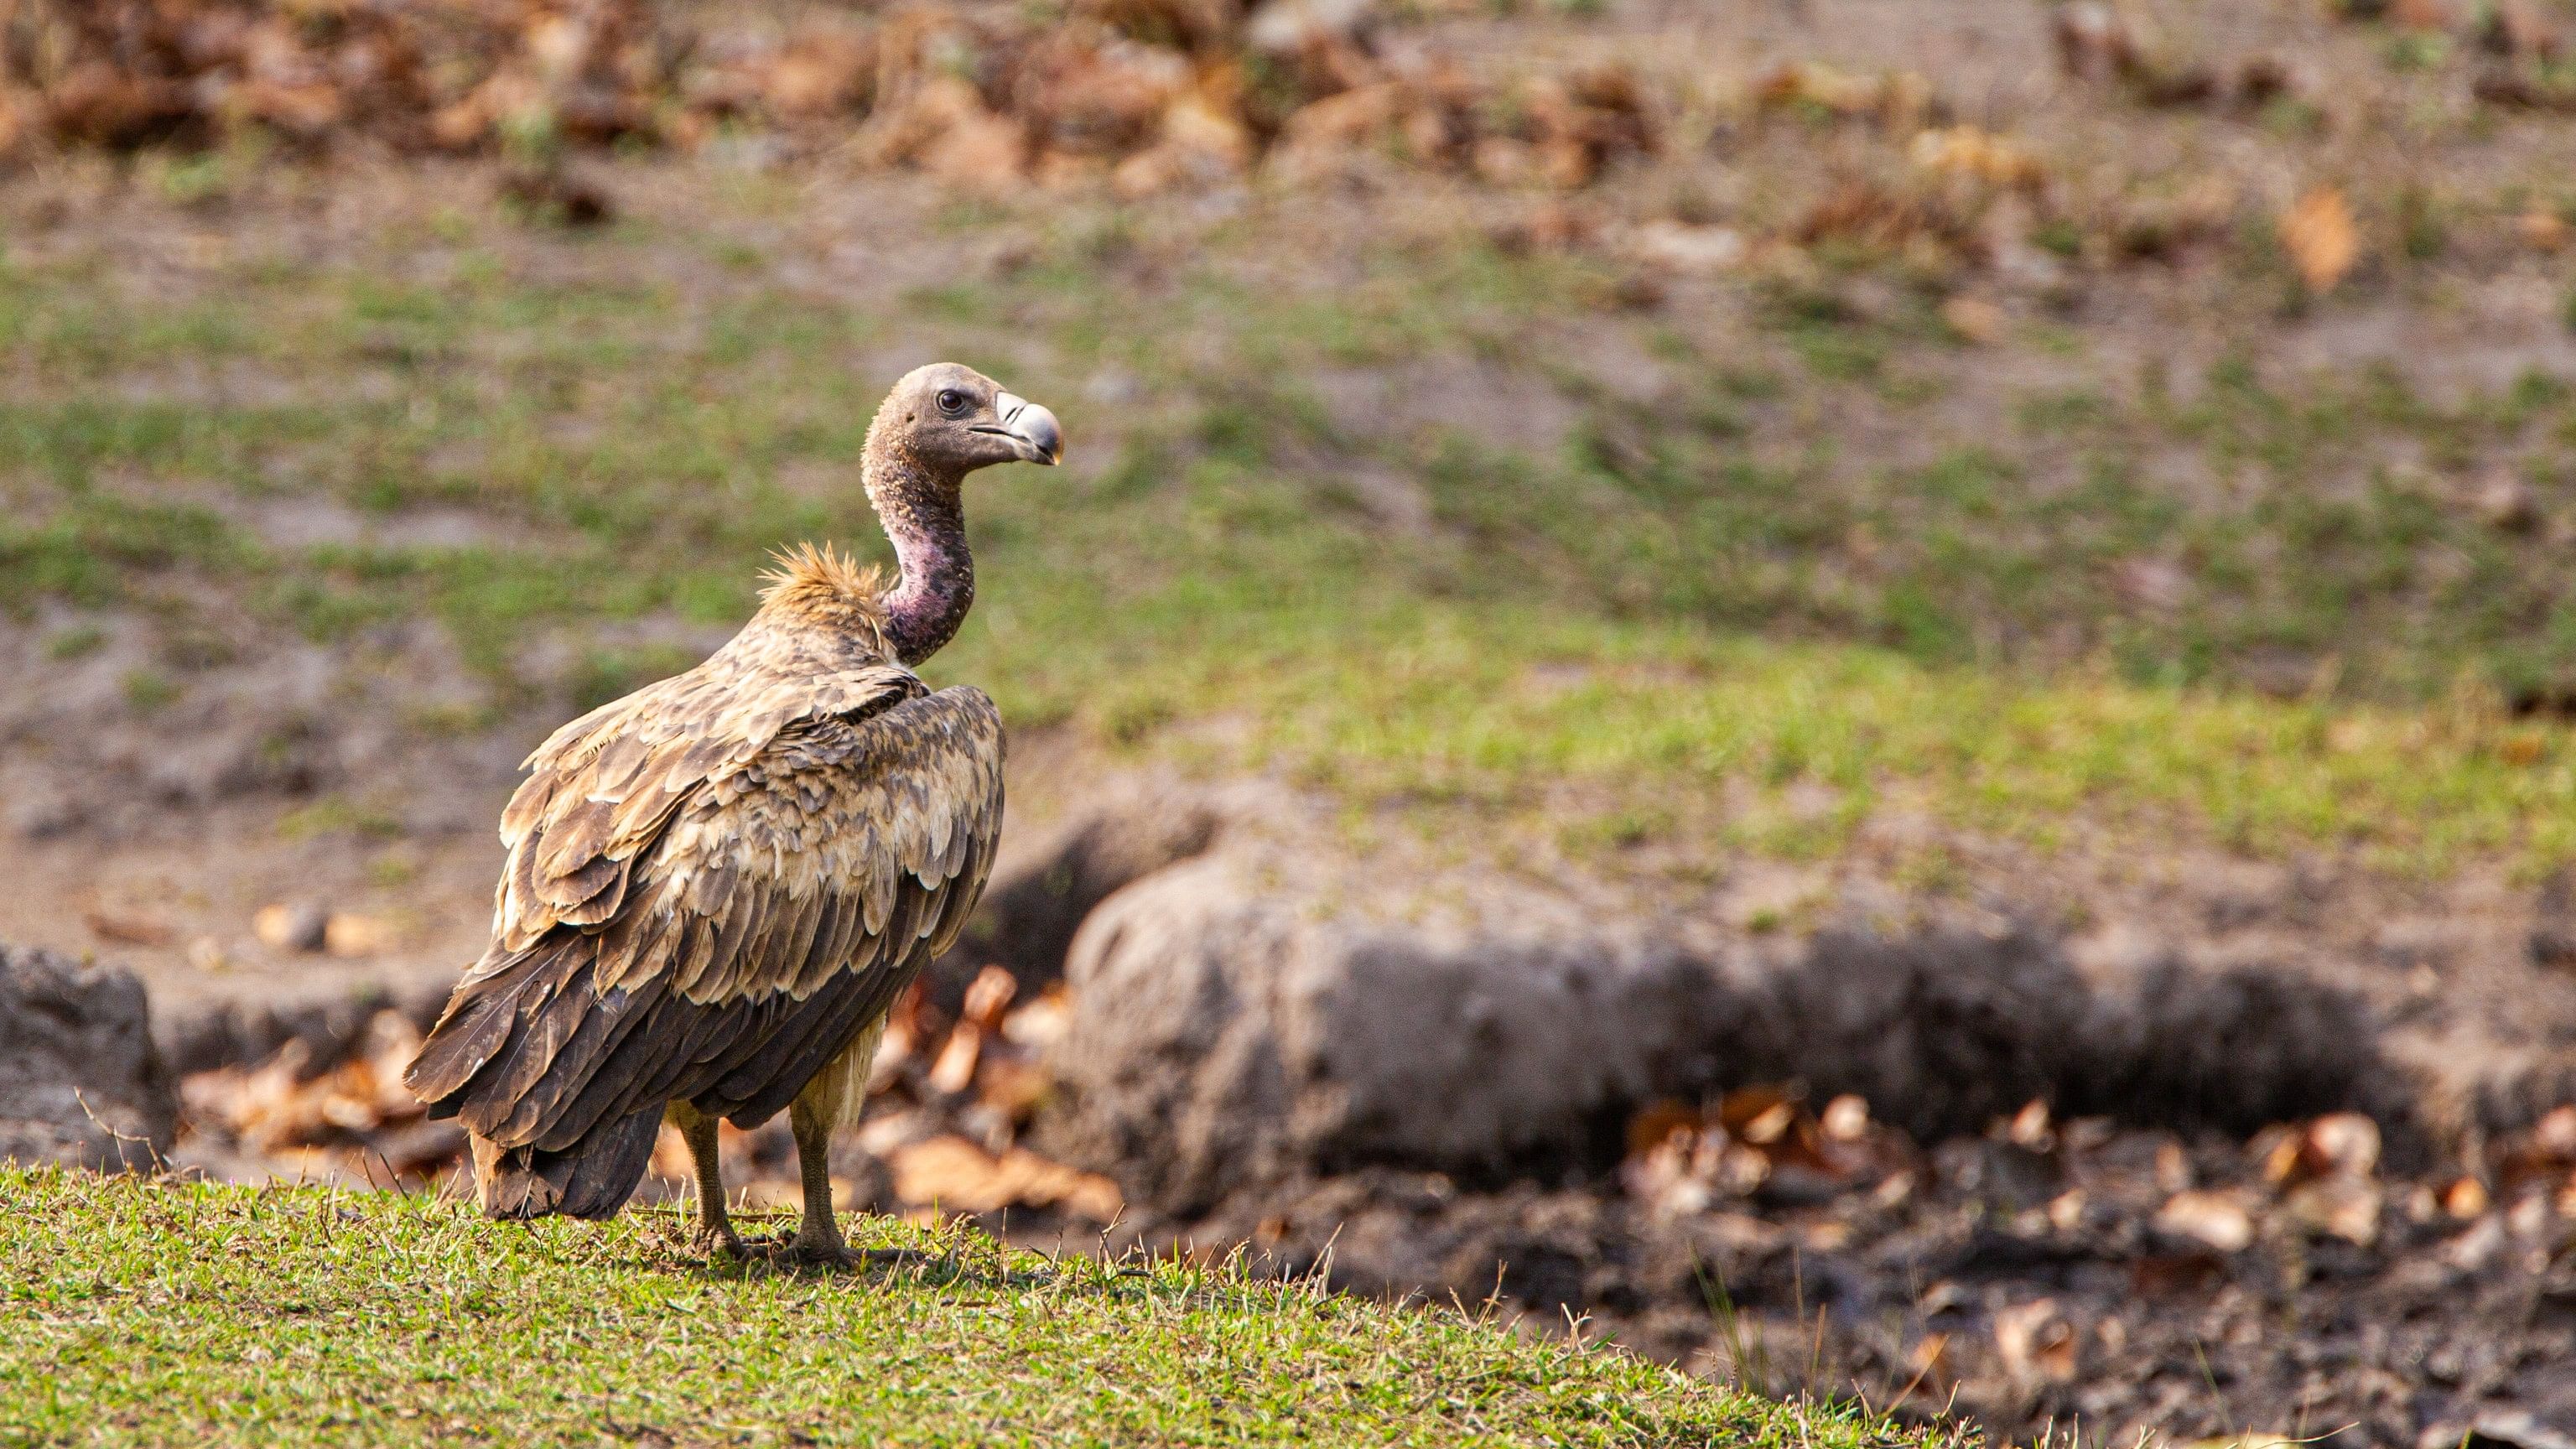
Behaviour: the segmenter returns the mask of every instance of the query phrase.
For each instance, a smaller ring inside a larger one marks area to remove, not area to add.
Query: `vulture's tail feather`
[[[662,1115],[659,1105],[637,1111],[605,1126],[564,1151],[547,1151],[531,1147],[502,1148],[482,1136],[473,1139],[479,1201],[486,1214],[497,1219],[522,1220],[558,1214],[583,1219],[602,1219],[615,1215],[638,1185],[650,1161]]]
[[[461,983],[405,1074],[405,1085],[429,1105],[432,1117],[461,1117],[468,1130],[515,1145],[527,1141],[531,1133],[511,1130],[513,1113],[571,1034],[595,950],[591,937],[562,932]]]

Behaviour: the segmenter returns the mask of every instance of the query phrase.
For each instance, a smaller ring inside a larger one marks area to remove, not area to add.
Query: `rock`
[[[2033,934],[1925,926],[1902,936],[1833,928],[1801,941],[1733,935],[1676,918],[1574,908],[1490,881],[1460,887],[1474,903],[1423,920],[1366,873],[1337,876],[1317,851],[1264,852],[1246,826],[1213,851],[1150,875],[1104,900],[1084,922],[1068,956],[1069,1018],[1047,1057],[1061,1089],[1039,1123],[1051,1151],[1083,1166],[1126,1174],[1131,1198],[1182,1213],[1281,1175],[1382,1164],[1463,1174],[1607,1169],[1616,1152],[1614,1124],[1639,1104],[1766,1082],[1802,1082],[1815,1098],[1850,1092],[1920,1139],[1976,1129],[2041,1099],[2066,1113],[2206,1123],[2241,1131],[2334,1108],[2366,1109],[2403,1128],[2418,1082],[2373,1051],[2380,1027],[2351,994],[2259,964],[2205,970],[2155,956],[2079,972],[2058,942]]]
[[[1117,894],[1086,920],[1067,963],[1074,1015],[1053,1057],[1060,1083],[1079,1104],[1063,1127],[1080,1159],[1123,1165],[1158,1203],[1204,1204],[1239,1183],[1277,1176],[1304,1165],[1386,1160],[1469,1166],[1562,1147],[1603,1110],[1650,1095],[1662,1057],[1689,1040],[1706,979],[1693,963],[1668,952],[1601,953],[1597,943],[1437,937],[1357,919],[1315,920],[1230,857],[1212,856],[1170,868]]]
[[[1153,872],[1207,850],[1220,831],[1222,811],[1217,803],[1195,793],[1138,780],[1105,796],[1099,803],[1021,841],[1005,831],[1004,853],[962,938],[927,974],[931,999],[951,1015],[961,1007],[967,986],[986,964],[1000,964],[1016,978],[1021,996],[1030,997],[1063,975],[1067,953],[1087,914],[1113,892]]]
[[[0,946],[0,1158],[69,1163],[99,1169],[148,1169],[169,1151],[175,1135],[177,1103],[172,1079],[152,1040],[145,991],[131,974],[120,969],[82,965],[45,951]]]

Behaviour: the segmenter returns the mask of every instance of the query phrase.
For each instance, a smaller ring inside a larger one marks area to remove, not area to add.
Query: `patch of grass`
[[[1245,272],[1220,231],[1189,261],[1137,265],[1158,243],[1146,217],[1110,210],[1037,236],[1023,264],[868,308],[803,294],[704,236],[676,240],[724,263],[675,282],[641,235],[613,229],[535,268],[451,228],[402,265],[243,267],[216,298],[133,294],[80,267],[0,273],[0,354],[33,379],[0,413],[0,607],[142,603],[174,616],[192,590],[234,590],[254,619],[352,649],[393,620],[436,620],[500,707],[588,703],[686,663],[652,628],[741,619],[770,546],[833,537],[885,557],[855,475],[888,344],[977,360],[1066,416],[1077,467],[979,476],[969,506],[983,581],[977,613],[935,672],[994,688],[1020,726],[1068,721],[1111,749],[1278,768],[1354,796],[1511,812],[1572,781],[1599,818],[1556,821],[1582,850],[1707,829],[1729,844],[1804,857],[1831,850],[1890,801],[2037,840],[2077,819],[2189,831],[2253,850],[2350,849],[2416,874],[2496,855],[2530,868],[2565,856],[2563,735],[2499,755],[2503,727],[2440,724],[2458,680],[2528,703],[2576,696],[2576,588],[2548,528],[2498,529],[2452,484],[2501,457],[2523,459],[2544,520],[2576,507],[2552,450],[2576,435],[2576,390],[2542,376],[2436,403],[2382,369],[2270,377],[2247,342],[2194,387],[2120,388],[2071,364],[2043,385],[1980,400],[1995,425],[1871,452],[1844,439],[1935,427],[1904,381],[1960,371],[1914,301],[1857,305],[1864,278],[1764,287],[1746,322],[1588,311],[1611,276],[1584,259],[1390,242],[1312,287]],[[309,498],[395,538],[415,512],[464,513],[490,526],[447,541],[277,546],[257,533],[263,508]],[[1206,743],[1218,716],[1258,720],[1239,749]],[[1772,808],[1801,784],[1835,791],[1832,809]],[[419,727],[472,730],[492,712],[460,705]],[[1027,218],[981,206],[955,224],[1005,228]],[[2053,323],[2033,334],[2078,359],[2082,338]],[[1089,399],[1082,382],[1112,368],[1129,381]]]
[[[1241,759],[1367,799],[1510,814],[1539,804],[1541,787],[1587,786],[1600,815],[1569,830],[1568,843],[1629,845],[1681,822],[1722,831],[1733,845],[1791,857],[1832,854],[1879,804],[1903,803],[1979,831],[2048,845],[2068,818],[2167,838],[2178,832],[2269,857],[2323,844],[2402,877],[2436,878],[2473,859],[2517,858],[2529,871],[2576,858],[2576,730],[2514,719],[2488,701],[2423,712],[2327,702],[2287,702],[2181,686],[2141,686],[2100,674],[2037,680],[1990,670],[1927,667],[1890,652],[1832,645],[1788,646],[1665,626],[1575,623],[1534,611],[1437,605],[1344,619],[1337,627],[1244,606],[1207,643],[1237,668],[1211,669],[1203,656],[1158,657],[1154,610],[1132,613],[1118,690],[1037,640],[1020,649],[977,637],[950,668],[994,688],[1011,716],[1068,715],[1130,740],[1139,698],[1258,719]],[[1757,806],[1737,820],[1721,805],[1734,781],[1773,801],[1796,785],[1828,786],[1837,803],[1822,815]]]
[[[292,810],[278,818],[277,829],[283,839],[302,840],[342,832],[379,840],[390,840],[402,834],[401,821],[386,808],[334,793]]]
[[[153,713],[178,700],[181,691],[178,683],[159,671],[150,669],[136,669],[128,672],[121,678],[121,691],[129,707],[138,713]]]
[[[103,627],[94,623],[83,623],[66,628],[49,637],[45,644],[46,657],[58,661],[77,659],[92,653],[104,645],[108,634]]]
[[[1770,1402],[1694,1381],[1613,1350],[1564,1348],[1444,1311],[1394,1310],[1221,1266],[1108,1264],[1078,1251],[1046,1256],[1009,1249],[970,1228],[854,1222],[861,1244],[915,1248],[928,1263],[855,1277],[793,1276],[702,1262],[666,1244],[676,1219],[634,1211],[607,1225],[499,1226],[427,1199],[358,1192],[172,1185],[0,1166],[13,1226],[0,1248],[0,1434],[12,1442],[262,1444],[490,1442],[548,1446],[623,1441],[783,1444],[1409,1444],[1690,1445],[1830,1449],[1936,1441],[1827,1409]]]

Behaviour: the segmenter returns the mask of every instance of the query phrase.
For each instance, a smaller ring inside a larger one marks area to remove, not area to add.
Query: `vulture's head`
[[[1054,466],[1062,457],[1060,426],[1051,411],[1006,391],[991,379],[961,364],[939,363],[916,368],[900,380],[884,402],[870,430],[870,445],[895,449],[936,474],[957,477],[988,465],[1018,461]]]

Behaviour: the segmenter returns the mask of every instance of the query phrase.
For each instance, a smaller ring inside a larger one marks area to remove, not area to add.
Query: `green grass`
[[[25,381],[0,414],[0,610],[138,611],[173,628],[221,589],[275,631],[355,646],[399,618],[437,619],[490,697],[455,721],[594,701],[686,661],[629,624],[725,625],[746,614],[764,551],[785,539],[834,536],[882,553],[854,473],[888,351],[977,361],[1066,417],[1077,467],[982,477],[971,496],[983,602],[935,674],[985,683],[1021,725],[1070,724],[1106,744],[1227,768],[1274,765],[1368,806],[1510,814],[1543,797],[1564,838],[1596,853],[1682,831],[1789,855],[1831,851],[1889,805],[2047,844],[2104,826],[2270,854],[2325,847],[2416,876],[2495,858],[2530,872],[2570,859],[2571,731],[2497,706],[2576,699],[2576,584],[2548,527],[2495,528],[2453,483],[2502,457],[2575,524],[2576,389],[2540,375],[2436,405],[2383,369],[2269,380],[2239,352],[2187,386],[2155,374],[2130,391],[2060,384],[1990,398],[1996,425],[1904,458],[1846,451],[1842,415],[1903,428],[1970,383],[1923,295],[1863,309],[1821,282],[1772,297],[1715,333],[1693,317],[1585,317],[1613,280],[1597,263],[1457,247],[1369,247],[1328,286],[1284,286],[1236,265],[1264,235],[1251,219],[1148,282],[1130,275],[1148,220],[1080,209],[1037,230],[1024,263],[860,305],[786,291],[741,236],[623,226],[533,263],[504,220],[453,216],[331,268],[247,254],[194,295],[132,294],[88,260],[0,271],[0,359]],[[1415,424],[1357,418],[1321,379],[1350,370],[1398,401],[1417,369],[1497,377],[1564,421],[1562,443],[1534,442],[1443,405]],[[1529,339],[1579,325],[1653,359],[1664,380],[1645,400]],[[261,533],[260,508],[338,508],[362,536],[288,547]],[[1368,472],[1414,490],[1427,528],[1392,528],[1350,480]],[[187,649],[168,645],[137,711],[186,695]],[[399,530],[423,510],[479,519],[475,536],[426,543]],[[1131,376],[1133,397],[1094,402],[1083,385],[1106,368]]]
[[[1009,1249],[968,1227],[854,1223],[867,1245],[921,1249],[929,1262],[853,1276],[793,1276],[704,1262],[672,1245],[673,1218],[633,1211],[607,1225],[502,1226],[424,1198],[329,1190],[165,1184],[0,1166],[0,1437],[7,1444],[892,1444],[1403,1444],[1692,1445],[1830,1449],[1922,1442],[1840,1410],[1775,1403],[1703,1384],[1614,1350],[1571,1348],[1444,1310],[1405,1311],[1253,1277],[1230,1265],[1111,1264],[1079,1248],[1047,1256]]]

